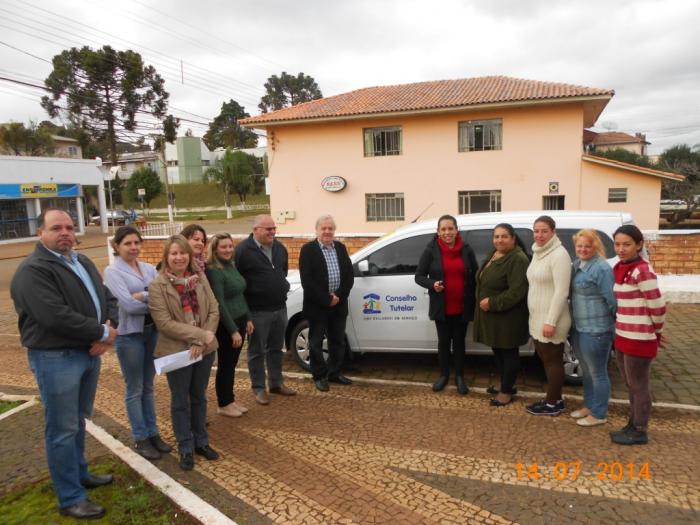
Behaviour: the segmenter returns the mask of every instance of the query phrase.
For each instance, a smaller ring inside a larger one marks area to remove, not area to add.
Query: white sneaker
[[[585,427],[589,427],[601,425],[607,422],[607,418],[599,419],[591,415],[587,416],[576,421],[577,425]]]
[[[218,407],[216,412],[220,415],[231,417],[240,417],[244,414],[234,406],[232,402],[230,404],[224,407]]]
[[[587,417],[590,413],[590,409],[589,409],[585,407],[574,411],[570,414],[572,418],[578,419]]]

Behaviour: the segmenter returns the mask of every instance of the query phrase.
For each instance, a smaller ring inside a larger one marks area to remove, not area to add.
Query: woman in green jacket
[[[254,329],[250,316],[250,312],[244,296],[246,282],[236,268],[233,261],[234,249],[233,240],[227,232],[214,235],[209,247],[209,256],[206,262],[206,272],[213,292],[219,304],[220,319],[216,334],[219,345],[217,358],[216,389],[219,415],[239,417],[249,409],[235,401],[234,386],[235,370],[246,335],[250,336]]]
[[[495,397],[490,402],[492,406],[504,406],[512,402],[515,391],[514,386],[520,365],[519,346],[526,343],[529,339],[527,298],[528,284],[526,273],[529,261],[521,241],[510,224],[502,223],[495,227],[493,233],[494,249],[483,263],[476,277],[476,299],[478,303],[476,307],[473,332],[475,341],[492,347],[501,381],[500,388]]]

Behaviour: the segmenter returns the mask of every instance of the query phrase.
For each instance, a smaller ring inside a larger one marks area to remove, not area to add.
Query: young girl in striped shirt
[[[658,287],[656,276],[649,262],[640,256],[644,241],[642,232],[635,225],[623,225],[617,229],[614,235],[615,250],[620,260],[614,267],[614,293],[617,300],[617,308],[614,344],[618,365],[629,391],[630,417],[628,424],[622,429],[611,433],[612,442],[624,445],[644,444],[648,442],[647,427],[651,409],[650,380],[650,368],[652,359],[656,357],[666,312],[664,300]]]

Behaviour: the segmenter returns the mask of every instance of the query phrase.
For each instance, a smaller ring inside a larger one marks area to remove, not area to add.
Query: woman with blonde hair
[[[209,244],[206,274],[219,305],[220,320],[216,332],[218,344],[217,357],[216,390],[219,415],[239,417],[249,410],[236,401],[234,392],[235,370],[246,335],[252,334],[254,329],[249,310],[244,294],[246,287],[246,282],[236,268],[233,260],[234,246],[232,236],[227,233],[216,233]]]
[[[571,292],[572,325],[571,340],[582,371],[584,391],[583,407],[571,413],[579,426],[589,427],[606,423],[610,388],[608,373],[608,362],[615,329],[616,300],[613,292],[614,280],[612,269],[606,260],[604,248],[597,232],[591,229],[584,229],[576,233],[573,237],[577,257],[573,263],[570,293]]]
[[[193,452],[210,460],[218,459],[220,455],[209,446],[206,424],[206,392],[215,352],[218,346],[215,335],[219,320],[219,306],[207,280],[200,272],[191,246],[182,235],[173,235],[165,242],[160,273],[151,283],[149,289],[151,316],[160,333],[154,354],[159,357],[188,350],[193,362],[187,366],[166,373],[171,393],[171,412],[173,428],[180,455],[180,467],[184,470],[192,470],[194,463]]]

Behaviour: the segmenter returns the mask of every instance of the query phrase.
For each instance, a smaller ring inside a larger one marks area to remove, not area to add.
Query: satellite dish
[[[604,129],[610,131],[614,130],[618,128],[618,124],[615,122],[609,121],[605,121],[601,124]]]

